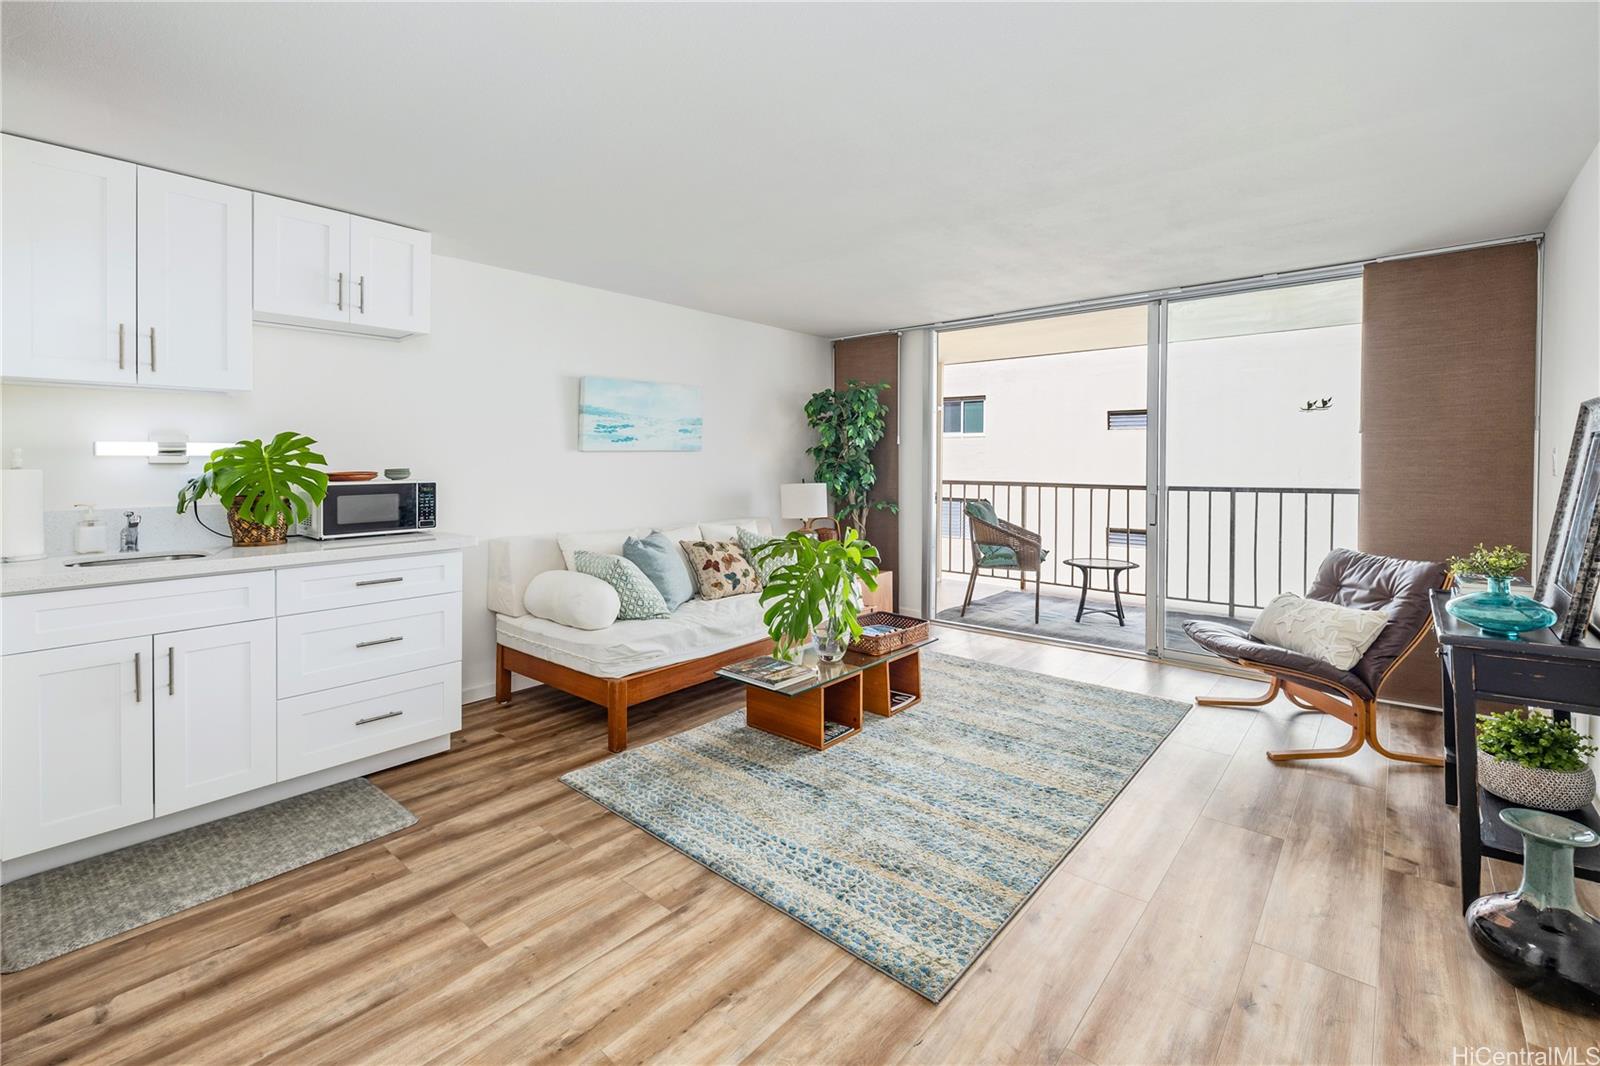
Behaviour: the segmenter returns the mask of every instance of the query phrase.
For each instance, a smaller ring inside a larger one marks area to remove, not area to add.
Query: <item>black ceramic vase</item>
[[[1579,823],[1548,812],[1511,808],[1501,811],[1500,818],[1524,837],[1523,881],[1516,892],[1491,894],[1475,900],[1466,911],[1466,922],[1476,952],[1513,985],[1546,1002],[1579,1013],[1600,1017],[1600,922],[1583,911],[1577,900],[1574,879],[1574,849],[1600,844],[1600,834]]]

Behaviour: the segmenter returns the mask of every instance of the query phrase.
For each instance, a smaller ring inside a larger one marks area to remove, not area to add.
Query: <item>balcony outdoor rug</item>
[[[0,886],[0,974],[20,970],[397,831],[415,823],[414,815],[366,779],[354,779],[38,874]]]
[[[1079,839],[1190,708],[1182,703],[926,652],[922,653],[923,702],[890,719],[867,714],[864,732],[822,752],[746,727],[742,712],[566,774],[561,780],[935,1003],[940,1000]]]

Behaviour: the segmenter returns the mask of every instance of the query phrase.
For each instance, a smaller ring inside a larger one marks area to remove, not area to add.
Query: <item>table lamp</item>
[[[801,520],[804,531],[820,536],[822,532],[813,527],[817,520],[831,518],[828,503],[827,486],[821,483],[794,483],[780,485],[780,511],[782,519]]]

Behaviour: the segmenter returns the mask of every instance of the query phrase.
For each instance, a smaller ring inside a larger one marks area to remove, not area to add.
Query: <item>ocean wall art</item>
[[[583,377],[580,382],[579,446],[582,451],[698,451],[702,449],[702,409],[701,390],[695,386],[602,377]]]

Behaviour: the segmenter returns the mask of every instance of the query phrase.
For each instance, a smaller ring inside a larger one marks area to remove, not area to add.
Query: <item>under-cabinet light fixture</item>
[[[180,437],[175,439],[169,436],[159,440],[133,441],[95,441],[94,454],[98,457],[145,457],[150,463],[185,464],[193,457],[208,458],[215,450],[229,446],[227,442],[210,442],[188,441]]]

